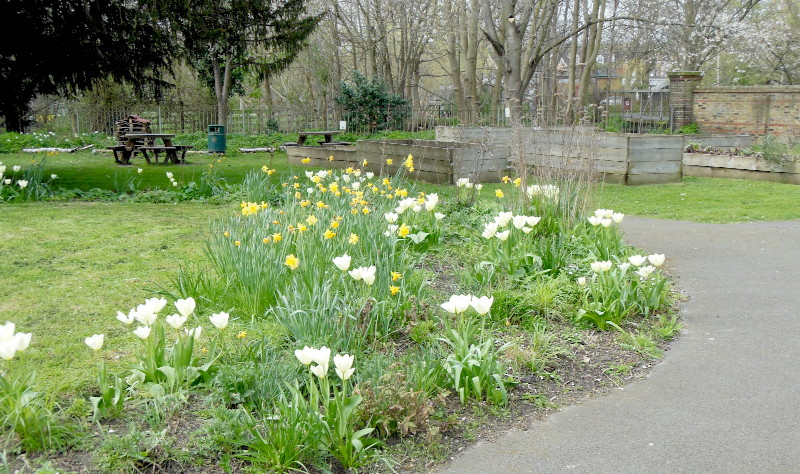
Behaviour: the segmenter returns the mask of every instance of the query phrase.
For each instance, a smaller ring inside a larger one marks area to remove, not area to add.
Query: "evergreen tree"
[[[91,86],[98,79],[113,76],[115,80],[130,82],[139,92],[148,91],[156,93],[168,84],[159,77],[169,70],[177,52],[172,34],[163,23],[156,23],[148,11],[127,0],[7,0],[0,3],[0,15],[5,25],[0,31],[0,114],[5,118],[5,128],[10,131],[22,131],[26,125],[30,101],[38,95],[57,94],[66,95]]]

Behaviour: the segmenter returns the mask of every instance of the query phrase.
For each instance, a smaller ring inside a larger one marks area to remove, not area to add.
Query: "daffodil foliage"
[[[215,225],[207,250],[220,281],[227,287],[231,305],[249,317],[275,318],[284,325],[294,340],[302,344],[331,346],[355,350],[374,340],[388,337],[401,326],[405,310],[419,298],[423,283],[412,268],[419,251],[438,243],[441,237],[437,194],[416,193],[398,177],[382,177],[349,168],[343,171],[312,171],[286,176],[269,192],[276,197],[272,202],[242,202],[240,214]],[[273,172],[266,167],[261,173]]]

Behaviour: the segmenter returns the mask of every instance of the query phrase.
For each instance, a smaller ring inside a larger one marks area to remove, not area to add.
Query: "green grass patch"
[[[626,186],[607,184],[597,186],[594,201],[598,207],[609,208],[626,214],[661,219],[680,220],[713,223],[725,223],[755,221],[767,221],[800,219],[800,186],[786,184],[746,180],[685,177],[681,183],[677,183],[641,186]]]
[[[4,206],[0,214],[0,316],[0,322],[14,321],[20,331],[33,333],[32,351],[7,366],[12,375],[36,372],[36,386],[56,389],[64,395],[71,395],[95,381],[98,361],[84,344],[84,337],[97,333],[107,333],[108,350],[103,352],[112,373],[119,362],[124,368],[131,364],[128,354],[135,342],[128,328],[114,319],[117,310],[127,311],[176,274],[180,266],[203,260],[203,243],[208,236],[209,220],[225,214],[225,208],[208,205],[80,202],[64,204],[32,203]]]

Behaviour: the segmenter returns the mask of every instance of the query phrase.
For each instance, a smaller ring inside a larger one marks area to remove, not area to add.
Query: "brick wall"
[[[796,137],[800,136],[800,86],[742,86],[732,87],[698,88],[693,92],[693,115],[702,133],[747,134],[760,137],[769,135],[777,138]]]

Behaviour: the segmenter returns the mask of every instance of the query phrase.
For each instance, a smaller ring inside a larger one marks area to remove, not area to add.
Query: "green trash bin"
[[[208,153],[225,153],[226,149],[226,134],[224,125],[214,124],[208,126]]]

